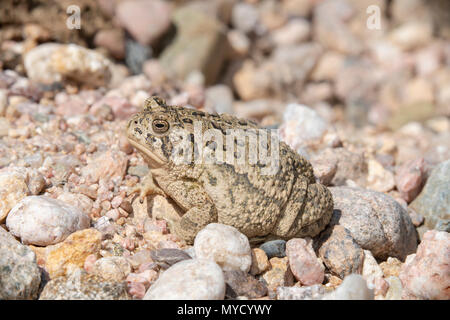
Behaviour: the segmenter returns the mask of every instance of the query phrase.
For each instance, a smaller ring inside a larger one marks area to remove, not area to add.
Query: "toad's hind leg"
[[[328,224],[330,222],[333,211],[333,200],[331,192],[323,185],[318,183],[315,183],[308,186],[306,203],[297,223],[298,227],[295,237],[307,237],[305,236],[313,237],[320,233]]]
[[[176,234],[190,244],[193,243],[195,237],[198,232],[208,224],[218,221],[217,209],[208,195],[204,190],[202,186],[195,182],[189,181],[178,180],[169,184],[165,189],[166,193],[184,210],[186,210],[181,219],[173,223],[171,227]]]

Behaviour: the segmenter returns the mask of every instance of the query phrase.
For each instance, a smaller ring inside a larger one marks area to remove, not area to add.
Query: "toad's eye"
[[[169,124],[167,121],[159,119],[157,119],[152,122],[152,128],[155,133],[163,133],[169,130]]]

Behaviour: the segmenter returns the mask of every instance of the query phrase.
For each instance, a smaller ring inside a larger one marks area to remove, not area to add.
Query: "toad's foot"
[[[134,193],[139,192],[139,200],[142,204],[147,195],[158,194],[164,196],[166,196],[165,195],[164,191],[157,186],[154,181],[151,172],[150,172],[143,178],[142,178],[140,182],[132,188],[128,190],[127,195],[130,195]]]

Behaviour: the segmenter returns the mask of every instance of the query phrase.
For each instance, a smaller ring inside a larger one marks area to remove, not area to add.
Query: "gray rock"
[[[433,169],[423,189],[419,195],[410,205],[411,208],[423,216],[425,220],[424,229],[437,229],[435,230],[450,232],[450,169],[450,160],[447,160]]]
[[[224,277],[226,283],[237,296],[245,296],[251,299],[263,297],[267,294],[267,287],[262,283],[264,282],[259,281],[252,276],[240,270],[233,270],[231,271],[224,271]]]
[[[319,256],[330,271],[342,279],[346,276],[353,273],[361,274],[364,260],[364,251],[353,238],[349,230],[339,225],[332,225],[322,232],[317,242]]]
[[[277,287],[277,300],[320,300],[326,292],[325,287],[319,284],[303,287],[295,287],[297,286],[289,287]]]
[[[7,231],[0,227],[0,300],[27,299],[35,299],[37,296],[41,279],[41,274],[36,261],[35,253],[30,249],[16,240]]]
[[[194,70],[199,70],[205,75],[205,84],[210,84],[215,81],[219,73],[225,57],[225,38],[224,27],[219,20],[189,6],[179,8],[175,11],[172,17],[177,29],[177,34],[174,40],[162,53],[160,57],[161,64],[165,69],[169,75],[184,79]]]
[[[129,300],[130,298],[127,293],[126,282],[121,282],[109,281],[95,275],[91,275],[80,269],[67,276],[61,277],[53,279],[46,284],[38,300]]]
[[[184,260],[191,259],[191,256],[183,250],[170,248],[165,248],[163,249],[153,250],[150,254],[153,261],[154,261],[160,266],[165,269],[166,269],[175,264],[179,262]]]
[[[282,258],[286,256],[286,241],[282,240],[272,240],[274,241],[270,241],[266,242],[259,247],[261,249],[264,251],[269,259],[273,257],[277,257]]]
[[[335,209],[329,225],[341,225],[350,231],[351,235],[362,248],[371,251],[374,257],[384,260],[390,257],[395,257],[404,260],[408,254],[414,253],[417,247],[417,233],[406,210],[396,201],[391,197],[385,194],[378,192],[359,188],[345,187],[329,187],[333,197]]]

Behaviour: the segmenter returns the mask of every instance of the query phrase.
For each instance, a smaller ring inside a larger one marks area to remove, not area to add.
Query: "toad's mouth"
[[[162,159],[155,154],[153,153],[147,148],[141,144],[137,142],[132,139],[128,139],[132,146],[136,148],[142,155],[151,169],[154,169],[162,167],[166,162],[164,159]]]

